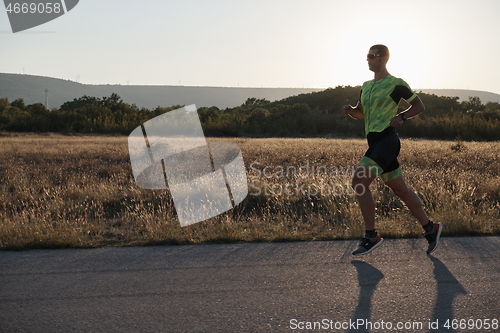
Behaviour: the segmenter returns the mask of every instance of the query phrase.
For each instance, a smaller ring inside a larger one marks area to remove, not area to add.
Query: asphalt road
[[[500,237],[444,238],[434,256],[425,255],[425,239],[388,240],[371,254],[355,258],[350,254],[357,246],[357,241],[341,241],[180,246],[22,251],[18,252],[0,252],[0,332],[314,332],[499,332],[500,308]],[[460,320],[467,325],[467,329],[460,329]],[[450,329],[445,327],[448,318]]]

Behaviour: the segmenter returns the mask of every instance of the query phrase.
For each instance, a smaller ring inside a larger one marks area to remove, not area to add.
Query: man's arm
[[[402,112],[392,119],[390,125],[393,127],[399,127],[404,122],[403,118],[403,114],[405,115],[407,119],[413,118],[421,113],[425,110],[425,107],[423,103],[419,97],[417,95],[417,97],[413,99],[410,103],[410,107],[404,111]]]
[[[348,115],[355,119],[360,119],[364,118],[364,111],[362,106],[360,102],[358,101],[356,105],[357,106],[345,105],[342,109],[342,114],[344,115]]]

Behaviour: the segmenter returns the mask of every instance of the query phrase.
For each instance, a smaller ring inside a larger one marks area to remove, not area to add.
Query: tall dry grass
[[[360,237],[364,228],[357,203],[349,186],[352,170],[366,149],[366,141],[359,139],[212,139],[208,141],[232,141],[241,147],[247,169],[250,195],[235,209],[204,222],[181,228],[168,190],[144,190],[135,185],[128,156],[127,136],[100,136],[24,135],[4,135],[0,140],[0,248],[7,249],[147,245],[152,244],[182,244],[191,243],[334,239]],[[431,218],[445,224],[444,235],[488,235],[500,233],[500,179],[499,142],[457,142],[414,140],[402,140],[401,163],[408,183],[421,198]],[[401,201],[378,180],[371,185],[377,204],[377,227],[385,237],[413,237],[421,235],[421,228]]]

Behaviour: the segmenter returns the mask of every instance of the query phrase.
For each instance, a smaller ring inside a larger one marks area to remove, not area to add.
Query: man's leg
[[[362,213],[365,224],[366,232],[361,241],[357,250],[353,251],[353,255],[362,255],[370,252],[382,244],[383,240],[375,231],[375,203],[369,187],[373,180],[377,177],[377,173],[370,171],[370,167],[358,166],[353,177],[352,186],[356,194]]]
[[[388,181],[385,184],[390,187],[396,195],[402,199],[412,213],[418,220],[426,232],[424,234],[428,242],[427,254],[429,254],[437,248],[442,230],[442,224],[430,221],[425,211],[424,211],[422,203],[419,197],[410,189],[409,189],[404,180],[403,175]]]
[[[411,212],[417,219],[422,226],[424,226],[429,223],[429,219],[425,211],[424,211],[422,203],[420,199],[407,185],[402,175],[396,178],[388,181],[387,180],[386,185],[391,188],[396,195],[401,198]]]
[[[367,230],[371,230],[375,229],[375,203],[371,192],[369,186],[377,176],[375,173],[371,172],[369,168],[362,166],[358,166],[355,171],[352,182],[352,186],[356,194],[358,200],[365,224]]]

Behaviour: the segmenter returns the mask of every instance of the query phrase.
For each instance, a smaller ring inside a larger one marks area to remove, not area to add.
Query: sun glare
[[[331,46],[329,52],[335,55],[335,60],[328,64],[332,74],[331,85],[360,85],[365,81],[373,79],[373,73],[369,71],[366,59],[366,55],[373,44],[384,44],[389,48],[391,55],[387,68],[392,75],[403,78],[411,87],[420,88],[425,86],[426,74],[430,67],[429,56],[419,54],[416,50],[427,48],[425,40],[426,34],[425,29],[417,33],[413,31],[410,43],[408,39],[408,31],[395,29],[399,23],[397,19],[388,22],[381,22],[375,31],[366,32],[366,26],[358,26],[354,23],[346,25],[345,30],[350,32],[338,39],[339,43]]]
[[[323,70],[321,87],[327,86],[348,85],[355,86],[373,78],[373,73],[369,71],[366,59],[366,55],[371,45],[384,44],[389,48],[391,55],[387,68],[392,75],[402,78],[414,89],[432,86],[428,81],[431,76],[428,72],[433,70],[432,66],[435,60],[429,52],[421,52],[424,50],[431,51],[435,45],[430,45],[433,35],[432,29],[423,24],[420,18],[421,14],[418,8],[395,1],[391,1],[391,5],[386,5],[382,11],[379,3],[363,3],[363,11],[359,11],[352,15],[341,15],[335,22],[328,26],[329,31],[322,36],[329,36],[330,43],[316,44],[321,49],[316,52],[323,52],[329,55],[328,58],[323,58]],[[406,11],[409,15],[401,15]]]

